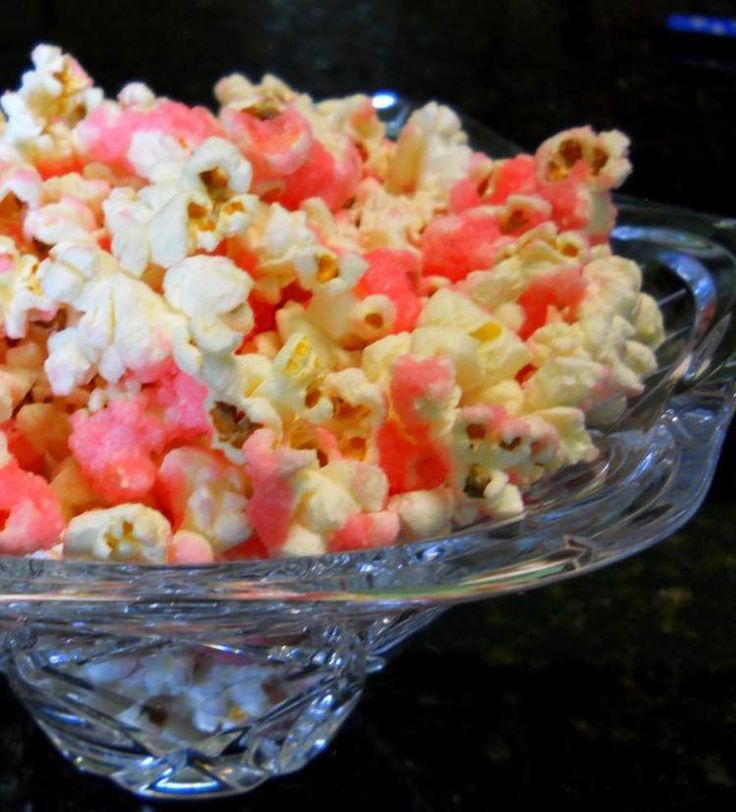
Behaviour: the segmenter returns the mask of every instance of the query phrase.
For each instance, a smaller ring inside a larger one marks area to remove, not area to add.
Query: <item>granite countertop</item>
[[[383,801],[407,810],[508,808],[520,803],[556,801],[616,805],[628,810],[717,809],[736,802],[736,647],[733,636],[736,590],[734,435],[730,437],[708,500],[697,517],[677,535],[644,554],[594,575],[540,591],[454,608],[413,641],[383,673],[370,679],[364,700],[327,753],[302,772],[260,789],[245,798],[208,805],[207,809],[267,809],[289,802],[368,809]],[[17,5],[0,32],[0,85],[14,86],[35,40],[55,41],[72,51],[110,92],[132,77],[148,81],[156,90],[203,103],[215,78],[237,68],[255,75],[268,69],[319,96],[390,87],[416,98],[439,97],[528,147],[564,126],[587,122],[601,128],[618,126],[632,135],[635,172],[626,190],[632,194],[732,215],[736,118],[728,107],[736,98],[736,42],[666,34],[663,20],[682,5],[662,1],[572,4],[541,2],[496,3],[471,0],[463,4],[374,2],[251,2],[65,3],[41,0]],[[58,756],[7,689],[0,692],[0,810],[150,810],[101,780],[79,775]],[[689,3],[693,11],[728,14],[731,2]]]

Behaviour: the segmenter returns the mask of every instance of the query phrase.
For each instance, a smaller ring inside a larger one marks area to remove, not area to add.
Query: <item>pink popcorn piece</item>
[[[258,111],[238,110],[232,107],[225,107],[221,113],[222,125],[228,138],[237,146],[253,166],[255,185],[276,179],[280,179],[295,172],[307,160],[313,140],[312,130],[306,118],[293,107],[287,105],[281,112],[265,110]]]
[[[265,427],[254,432],[243,445],[244,467],[252,483],[253,493],[248,504],[248,517],[270,555],[277,555],[286,540],[296,500],[291,481],[293,474],[313,459],[313,453],[286,448],[274,448],[274,433]]]
[[[167,548],[167,563],[184,566],[195,566],[208,564],[214,562],[214,555],[211,547],[206,538],[196,532],[178,531],[172,538]]]
[[[296,210],[304,200],[314,197],[322,198],[332,211],[338,211],[353,197],[361,177],[361,157],[355,145],[345,138],[341,155],[336,156],[328,150],[317,140],[313,141],[306,159],[295,171],[284,178],[283,189],[273,198],[287,208]]]
[[[417,410],[421,401],[432,402],[443,402],[451,396],[455,383],[455,371],[453,361],[448,357],[421,358],[411,355],[402,355],[392,364],[390,390],[391,402],[396,413],[409,433],[421,437],[428,428],[426,418]]]
[[[0,470],[0,552],[12,555],[22,555],[49,548],[58,542],[64,527],[64,520],[59,502],[54,492],[47,482],[41,477],[21,469],[15,460],[12,460]]]
[[[349,517],[341,529],[332,534],[327,542],[328,552],[334,552],[351,551],[392,545],[397,539],[400,527],[398,515],[388,510],[371,513],[358,513]]]
[[[561,270],[552,274],[542,277],[532,284],[520,297],[518,301],[525,313],[525,319],[519,331],[519,336],[526,341],[535,331],[547,323],[550,307],[554,308],[565,316],[567,321],[574,321],[575,311],[585,295],[586,284],[579,267]]]
[[[79,410],[71,416],[72,428],[69,444],[73,454],[85,476],[107,502],[111,504],[148,500],[156,479],[157,467],[154,457],[161,453],[165,444],[167,431],[161,421],[147,412],[145,397],[133,399],[113,401],[103,409],[91,415]]]
[[[462,178],[451,187],[449,195],[449,208],[451,213],[456,214],[478,206],[482,204],[482,198],[477,185],[474,181],[469,178]]]
[[[444,276],[453,281],[459,281],[465,278],[471,271],[488,269],[492,266],[501,248],[509,240],[501,233],[496,213],[485,207],[476,207],[457,214],[435,217],[422,234],[421,249],[423,260],[423,271],[426,276]]]
[[[167,445],[191,441],[201,437],[209,437],[212,433],[212,428],[207,417],[205,402],[208,391],[205,386],[177,368],[173,362],[169,361],[157,380],[146,392],[151,410],[159,413],[166,433]]]
[[[80,144],[80,151],[85,162],[95,161],[132,172],[133,167],[126,157],[134,135],[139,132],[159,132],[170,136],[182,145],[192,150],[209,137],[222,135],[222,128],[215,117],[205,108],[188,106],[178,102],[163,100],[150,109],[121,108],[100,105],[78,124],[76,131]]]
[[[494,204],[503,203],[511,194],[535,194],[537,190],[535,177],[536,171],[536,165],[534,156],[523,154],[501,162],[495,167],[489,180],[489,187],[486,202]]]
[[[413,282],[420,275],[420,263],[418,257],[410,251],[380,248],[363,255],[368,262],[368,268],[359,281],[356,290],[362,296],[381,294],[387,296],[394,304],[396,316],[391,332],[396,333],[413,330],[421,309],[421,302],[415,290]]]

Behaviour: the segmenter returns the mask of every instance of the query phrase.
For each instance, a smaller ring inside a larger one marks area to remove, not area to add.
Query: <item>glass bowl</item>
[[[668,337],[658,353],[660,368],[620,421],[594,437],[601,453],[595,462],[567,468],[532,489],[524,517],[509,522],[477,524],[447,536],[384,549],[301,558],[180,568],[58,562],[35,559],[0,558],[0,618],[5,639],[3,667],[11,685],[51,740],[79,769],[105,776],[141,797],[213,797],[246,792],[267,779],[299,769],[326,747],[359,699],[367,675],[380,670],[400,644],[453,603],[526,590],[586,573],[640,551],[671,534],[694,514],[708,489],[733,408],[736,333],[731,316],[736,296],[736,221],[621,197],[613,240],[616,252],[638,260],[644,271],[645,289],[657,298],[664,313]],[[517,151],[511,143],[470,121],[467,126],[475,145],[497,156]],[[409,113],[412,105],[384,92],[374,99],[394,133]]]

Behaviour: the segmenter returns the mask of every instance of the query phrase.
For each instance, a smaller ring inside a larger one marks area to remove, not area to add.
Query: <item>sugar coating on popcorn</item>
[[[616,214],[609,194],[630,172],[625,135],[579,127],[554,135],[532,154],[500,159],[473,151],[454,111],[433,101],[411,114],[395,141],[389,140],[368,96],[315,102],[269,74],[257,84],[236,73],[216,84],[217,112],[160,97],[138,82],[108,99],[74,58],[51,45],[38,45],[18,90],[2,94],[0,140],[0,553],[91,560],[183,565],[363,549],[438,535],[476,519],[506,519],[523,513],[526,490],[537,480],[567,465],[596,457],[588,426],[619,417],[656,367],[655,351],[663,339],[662,315],[642,289],[641,271],[633,261],[613,255],[608,239]]]

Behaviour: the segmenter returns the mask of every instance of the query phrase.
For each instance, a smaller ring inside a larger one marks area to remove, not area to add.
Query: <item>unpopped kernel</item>
[[[216,84],[217,112],[161,97],[143,83],[129,83],[113,99],[105,96],[74,58],[53,45],[38,45],[19,88],[0,97],[4,118],[0,132],[0,552],[11,555],[183,566],[275,556],[309,555],[363,549],[445,534],[470,521],[509,519],[523,514],[529,486],[562,467],[596,458],[590,425],[619,417],[655,369],[664,326],[655,301],[641,291],[642,277],[636,262],[613,255],[608,238],[616,214],[609,194],[630,172],[627,137],[580,126],[554,135],[533,154],[500,159],[473,151],[455,112],[433,101],[414,112],[393,142],[367,95],[315,102],[269,74],[256,83],[237,73]]]

